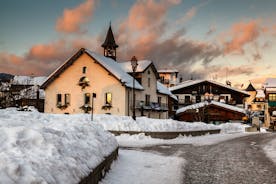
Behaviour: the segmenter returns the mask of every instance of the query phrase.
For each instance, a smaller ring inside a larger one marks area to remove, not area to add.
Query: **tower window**
[[[86,65],[85,67],[82,68],[82,73],[85,74],[87,69]]]

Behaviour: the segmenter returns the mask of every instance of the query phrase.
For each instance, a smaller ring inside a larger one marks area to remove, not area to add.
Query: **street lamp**
[[[131,63],[133,74],[133,84],[132,88],[133,94],[133,110],[132,108],[133,112],[133,119],[136,120],[135,111],[135,74],[138,64],[137,58],[134,56],[131,58]]]

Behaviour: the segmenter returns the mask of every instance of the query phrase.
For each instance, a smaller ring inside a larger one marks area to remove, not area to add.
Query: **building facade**
[[[178,109],[176,113],[177,118],[183,120],[185,119],[190,121],[190,117],[194,116],[194,113],[197,113],[203,109],[204,113],[202,115],[205,122],[217,122],[215,121],[237,120],[237,116],[241,121],[243,116],[245,116],[243,105],[246,97],[250,97],[250,94],[244,91],[214,81],[208,80],[188,80],[190,81],[185,81],[173,87],[169,88],[172,93],[178,98]],[[228,115],[227,117],[223,117],[222,114]],[[193,108],[197,106],[199,108]],[[197,119],[195,117],[194,121]]]
[[[163,84],[168,87],[172,87],[178,84],[179,83],[178,74],[179,73],[178,70],[174,69],[161,69],[163,70],[158,70],[159,77],[159,81]]]
[[[51,74],[42,86],[45,91],[45,113],[52,113],[72,114],[79,113],[90,113],[101,114],[108,114],[132,116],[134,111],[137,116],[145,116],[153,118],[168,118],[168,98],[171,93],[164,85],[157,83],[158,75],[152,61],[138,61],[137,73],[133,74],[131,70],[131,62],[118,63],[116,60],[116,49],[118,46],[115,42],[111,27],[109,28],[105,41],[102,45],[104,49],[104,55],[101,55],[84,48],[81,49],[55,71]],[[133,88],[135,93],[135,103],[133,106]]]

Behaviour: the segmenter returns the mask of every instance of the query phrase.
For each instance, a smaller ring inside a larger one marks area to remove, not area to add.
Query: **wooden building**
[[[182,121],[194,122],[199,121],[199,122],[214,123],[218,124],[220,123],[234,121],[241,121],[244,116],[246,115],[246,111],[244,109],[230,105],[224,103],[213,101],[205,101],[203,102],[202,102],[191,105],[184,107],[181,108],[176,111],[175,119]]]

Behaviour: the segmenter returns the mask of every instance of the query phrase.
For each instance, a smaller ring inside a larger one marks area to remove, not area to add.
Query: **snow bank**
[[[151,153],[139,151],[129,150],[120,150],[119,153],[120,156],[116,162],[112,164],[111,169],[104,179],[101,184],[138,184],[146,183],[153,184],[179,184],[183,182],[182,173],[182,167],[184,166],[185,160],[181,158],[177,157],[167,156],[163,156]]]
[[[145,136],[145,134],[139,134],[133,135],[123,134],[119,136],[115,136],[120,146],[125,147],[148,147],[158,145],[179,144],[191,144],[196,146],[211,145],[215,144],[240,137],[246,136],[254,134],[255,133],[236,133],[234,134],[215,134],[200,136],[193,137],[191,136],[180,136],[174,139],[160,139],[152,138],[149,136]]]
[[[273,140],[267,143],[264,148],[263,148],[267,156],[276,164],[276,139],[273,139]]]
[[[123,131],[146,131],[150,132],[175,131],[193,131],[202,130],[221,129],[221,133],[236,133],[245,132],[246,125],[239,123],[225,123],[220,125],[208,124],[201,122],[186,122],[178,121],[170,119],[153,119],[145,117],[137,117],[135,122],[131,117],[127,116],[105,115],[95,115],[94,122],[96,124],[102,125],[106,130]]]
[[[250,126],[244,124],[238,123],[224,123],[217,126],[220,130],[221,128],[221,133],[224,134],[239,133],[243,133],[245,132],[245,128]]]
[[[177,121],[170,119],[153,119],[145,117],[137,117],[135,122],[131,117],[127,116],[105,115],[96,115],[94,119],[94,122],[103,126],[105,130],[126,131],[151,131],[155,132],[170,131],[190,131],[203,130],[218,129],[219,127],[215,125],[211,124],[207,124],[202,122],[193,122],[193,123]]]
[[[89,174],[97,165],[103,161],[105,156],[109,155],[118,145],[113,135],[105,131],[101,127],[91,123],[89,116],[77,115],[52,115],[39,113],[35,111],[31,112],[19,112],[13,109],[0,110],[0,174],[1,182],[6,184],[13,183],[78,183],[81,179]]]

